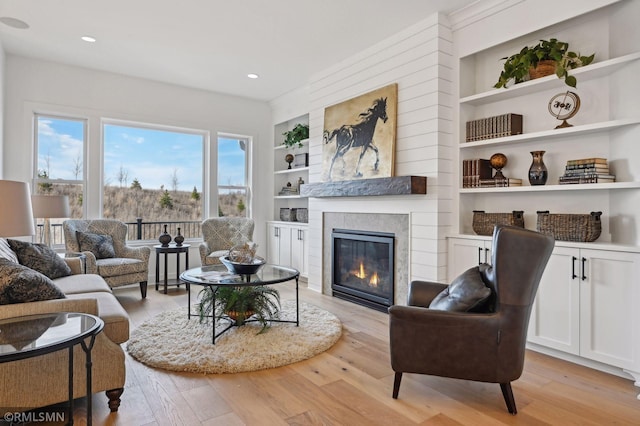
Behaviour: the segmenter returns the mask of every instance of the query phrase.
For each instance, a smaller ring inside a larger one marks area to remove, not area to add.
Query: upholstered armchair
[[[541,277],[554,246],[553,238],[530,230],[507,226],[499,226],[494,229],[492,244],[492,265],[482,265],[465,272],[450,285],[414,280],[409,287],[408,306],[390,306],[390,351],[392,368],[395,372],[393,398],[397,398],[403,373],[415,373],[493,383],[499,383],[509,412],[514,415],[518,412],[510,383],[519,378],[523,370],[527,329],[532,306]]]
[[[66,251],[81,252],[86,255],[86,272],[101,275],[111,288],[139,282],[142,299],[146,298],[148,277],[148,268],[150,252],[150,247],[131,247],[126,245],[127,225],[120,221],[111,219],[99,219],[95,220],[66,220],[63,224]]]
[[[238,217],[222,217],[206,219],[202,223],[203,243],[200,244],[199,249],[201,260],[203,266],[209,265],[220,264],[219,257],[226,255],[231,248],[237,245],[252,241],[254,228],[255,224],[253,219]]]

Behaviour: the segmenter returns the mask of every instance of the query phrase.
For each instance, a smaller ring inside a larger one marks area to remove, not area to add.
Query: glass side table
[[[104,322],[99,318],[90,314],[78,313],[52,313],[9,318],[0,320],[0,363],[15,361],[39,356],[66,349],[68,350],[68,394],[69,398],[68,423],[73,425],[73,346],[80,344],[85,354],[87,410],[87,424],[92,425],[92,415],[91,380],[92,368],[91,353],[96,337],[104,328]]]

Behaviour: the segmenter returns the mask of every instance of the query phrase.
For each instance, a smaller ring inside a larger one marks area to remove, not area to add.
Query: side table
[[[156,265],[155,272],[156,286],[156,291],[158,291],[160,282],[159,277],[159,273],[160,267],[159,262],[160,258],[160,254],[164,254],[164,294],[167,294],[168,280],[168,267],[167,258],[168,254],[176,254],[176,278],[178,278],[180,274],[180,253],[185,253],[185,269],[189,269],[189,252],[190,244],[183,244],[179,246],[175,244],[169,244],[168,246],[156,245],[154,247],[156,254]],[[180,280],[175,284],[180,286]]]
[[[104,327],[104,322],[99,318],[90,314],[78,313],[51,313],[10,318],[0,320],[0,363],[15,361],[45,355],[59,350],[68,349],[68,392],[69,398],[68,423],[73,425],[73,347],[79,343],[85,353],[87,414],[87,424],[92,425],[92,399],[91,395],[92,383],[92,366],[91,353],[96,337]]]

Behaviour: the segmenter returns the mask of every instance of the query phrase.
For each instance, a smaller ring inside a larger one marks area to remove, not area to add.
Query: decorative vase
[[[548,177],[548,173],[547,168],[543,161],[543,156],[546,151],[532,151],[531,154],[533,158],[532,163],[529,170],[528,177],[529,181],[531,185],[545,185]]]
[[[184,241],[184,237],[185,236],[181,235],[181,229],[179,226],[177,229],[177,234],[174,238],[174,242],[176,243],[176,246],[182,246],[182,245]]]
[[[167,226],[165,223],[164,227],[164,231],[160,234],[159,239],[160,244],[161,242],[162,247],[168,247],[168,246],[172,239],[171,235],[167,232]]]

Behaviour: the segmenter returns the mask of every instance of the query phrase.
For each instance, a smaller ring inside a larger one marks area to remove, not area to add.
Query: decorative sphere
[[[291,154],[287,154],[285,157],[285,161],[290,164],[294,161],[294,156]]]
[[[506,166],[507,162],[507,158],[504,154],[500,153],[496,153],[490,157],[490,163],[493,168],[497,170],[500,170]]]

